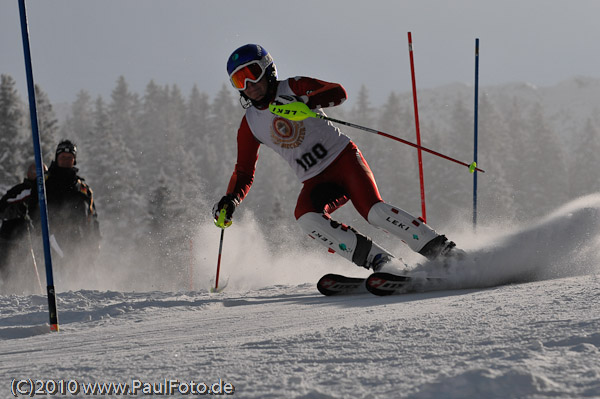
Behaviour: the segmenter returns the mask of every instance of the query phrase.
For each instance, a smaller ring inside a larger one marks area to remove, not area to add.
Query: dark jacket
[[[78,168],[59,168],[53,161],[48,171],[48,177],[45,184],[50,233],[54,234],[61,248],[86,244],[98,247],[100,239],[99,226],[92,190],[78,174]]]
[[[0,200],[0,218],[2,222],[0,229],[0,237],[9,240],[19,239],[22,234],[26,232],[27,224],[29,222],[28,217],[35,221],[38,220],[39,214],[38,199],[36,182],[25,178],[24,181],[10,189]],[[32,225],[38,226],[35,222]]]

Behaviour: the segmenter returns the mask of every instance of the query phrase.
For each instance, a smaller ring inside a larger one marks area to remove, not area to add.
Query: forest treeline
[[[237,94],[225,84],[213,98],[195,86],[185,94],[175,85],[158,85],[151,80],[143,93],[132,93],[125,78],[120,76],[109,98],[94,97],[84,90],[79,92],[66,119],[58,121],[50,97],[36,86],[40,132],[45,163],[51,163],[58,139],[69,138],[77,142],[80,173],[93,189],[104,239],[109,246],[132,241],[147,248],[162,262],[178,262],[178,249],[187,245],[198,224],[212,223],[210,212],[212,205],[224,193],[236,159],[236,132],[243,113]],[[566,133],[560,115],[549,115],[542,102],[504,93],[497,95],[484,89],[479,101],[478,150],[479,166],[486,171],[478,174],[478,210],[481,223],[497,220],[532,220],[576,197],[600,190],[600,184],[596,172],[600,167],[600,118],[593,108]],[[384,199],[416,215],[420,214],[420,192],[416,149],[388,139],[342,126],[342,131],[357,142],[374,172]],[[473,160],[473,103],[467,89],[442,97],[435,89],[419,94],[422,145],[468,163]],[[296,198],[300,185],[286,163],[266,148],[261,148],[255,183],[241,209],[242,213],[250,209],[268,236],[279,225],[292,223]],[[0,188],[4,192],[22,179],[26,167],[33,159],[27,101],[16,91],[14,78],[2,74],[0,88]],[[473,179],[467,168],[424,153],[425,186],[428,221],[436,228],[461,220],[470,221],[472,209]],[[391,92],[382,106],[374,106],[364,85],[351,104],[325,110],[328,115],[396,135],[415,142],[415,120],[411,93]],[[358,223],[358,214],[342,209],[352,220]]]

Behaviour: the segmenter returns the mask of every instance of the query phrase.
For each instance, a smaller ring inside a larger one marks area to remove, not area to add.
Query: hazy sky
[[[404,92],[411,89],[407,31],[413,34],[417,88],[429,88],[454,82],[474,83],[474,38],[480,38],[480,85],[493,85],[516,81],[548,86],[577,75],[600,77],[600,54],[598,42],[600,35],[600,0],[326,0],[278,1],[252,0],[26,0],[27,4],[34,76],[53,102],[73,101],[77,92],[83,88],[94,96],[101,95],[108,99],[118,77],[123,74],[133,91],[143,94],[146,85],[152,78],[158,84],[177,84],[187,97],[194,82],[203,91],[213,96],[224,84],[229,85],[225,69],[227,57],[238,46],[248,43],[261,43],[273,56],[281,77],[306,75],[344,84],[352,99],[363,83],[368,88],[372,103],[382,104],[391,91]],[[16,78],[20,95],[25,99],[26,87],[18,5],[17,0],[0,0],[0,72]]]

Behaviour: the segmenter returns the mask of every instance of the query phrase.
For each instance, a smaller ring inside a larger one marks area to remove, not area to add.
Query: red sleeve
[[[245,117],[245,115],[238,130],[237,141],[237,160],[234,171],[228,185],[227,194],[232,194],[236,196],[240,202],[244,199],[252,185],[257,161],[260,143],[253,135]]]
[[[304,77],[295,77],[288,80],[289,86],[296,95],[301,96],[307,95],[308,99],[307,104],[311,109],[330,107],[339,105],[347,99],[347,94],[344,88],[341,84],[327,82],[312,78]]]

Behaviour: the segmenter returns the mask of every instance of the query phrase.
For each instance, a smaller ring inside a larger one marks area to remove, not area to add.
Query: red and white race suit
[[[302,121],[291,121],[271,113],[267,107],[263,109],[253,106],[247,109],[238,131],[238,149],[237,162],[226,192],[235,196],[241,201],[247,194],[252,184],[260,145],[265,144],[283,157],[292,168],[303,185],[296,205],[295,216],[304,230],[311,236],[317,236],[331,250],[364,267],[378,253],[390,254],[348,226],[330,221],[328,215],[351,199],[355,208],[369,223],[397,235],[415,251],[420,250],[428,241],[438,235],[420,220],[401,210],[383,202],[369,166],[354,143],[329,121],[315,118],[308,118]],[[275,96],[292,95],[307,99],[307,105],[316,112],[324,114],[322,108],[341,104],[346,98],[346,90],[340,85],[306,77],[296,77],[279,82]]]

